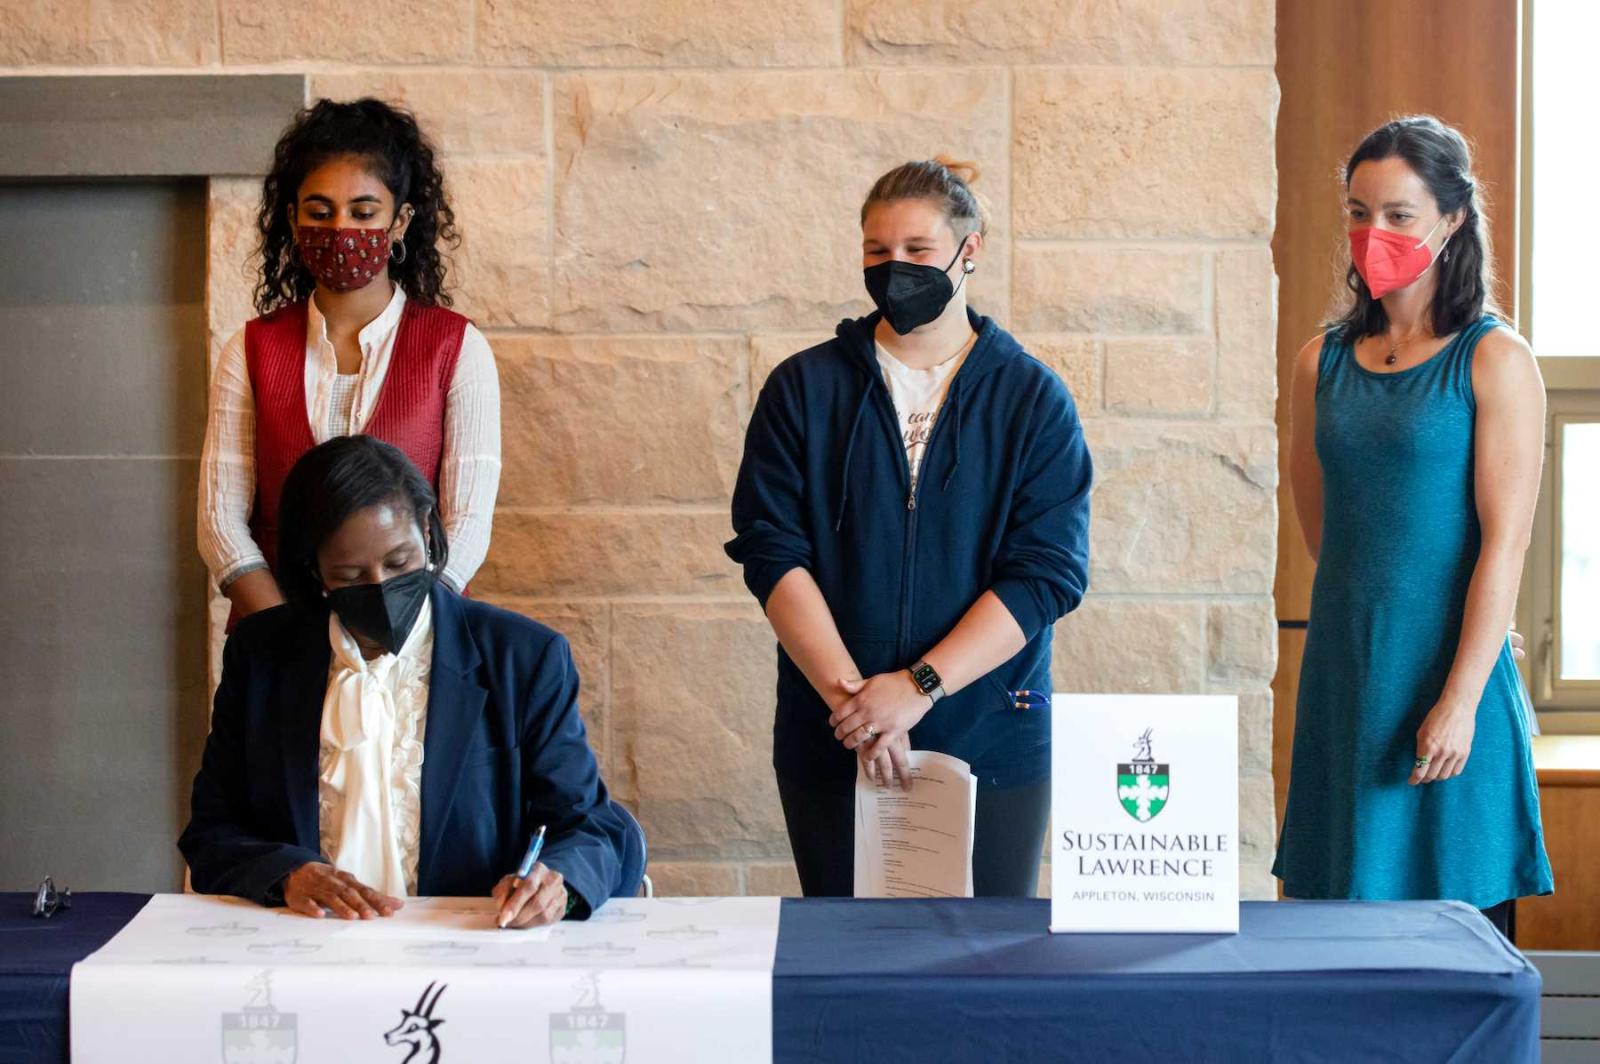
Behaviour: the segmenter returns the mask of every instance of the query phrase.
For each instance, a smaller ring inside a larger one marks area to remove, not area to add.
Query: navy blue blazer
[[[500,877],[515,870],[533,830],[548,825],[542,862],[560,873],[577,897],[572,916],[582,918],[612,897],[637,895],[644,867],[626,854],[643,848],[632,819],[609,799],[578,712],[579,679],[566,639],[537,621],[462,597],[438,583],[432,593],[434,642],[422,770],[418,894],[424,896],[487,896]],[[319,853],[318,794],[319,734],[331,656],[326,619],[280,606],[251,616],[240,623],[227,641],[209,736],[193,789],[191,819],[178,842],[198,892],[238,895],[266,905],[279,900],[282,878],[303,863],[327,859]]]

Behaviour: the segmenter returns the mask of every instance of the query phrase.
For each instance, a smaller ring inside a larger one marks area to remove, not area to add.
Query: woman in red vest
[[[368,434],[399,447],[432,482],[453,550],[442,580],[463,590],[486,555],[500,469],[499,385],[493,357],[483,334],[450,307],[440,246],[458,242],[433,147],[410,114],[371,98],[342,103],[324,100],[301,112],[278,142],[257,218],[262,241],[254,318],[227,342],[213,371],[200,489],[198,542],[211,575],[232,602],[235,620],[284,601],[273,573],[279,495],[284,478],[300,455],[335,435]]]

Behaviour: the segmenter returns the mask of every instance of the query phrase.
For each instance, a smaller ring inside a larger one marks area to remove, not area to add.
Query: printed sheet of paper
[[[498,905],[490,898],[428,898],[411,900],[398,912],[387,919],[345,922],[334,936],[342,943],[357,941],[372,942],[428,940],[505,947],[521,947],[530,939],[542,940],[549,937],[551,926],[510,931],[498,928],[495,923]]]
[[[681,898],[612,900],[586,922],[566,922],[536,933],[491,930],[493,910],[483,899],[409,899],[403,917],[361,922],[315,920],[229,898],[158,894],[107,946],[73,968],[70,987],[72,1058],[75,1062],[127,1061],[131,1045],[141,1060],[217,1060],[238,1064],[395,1061],[435,1059],[526,1062],[664,1064],[686,1060],[769,1061],[771,1057],[771,984],[779,917],[777,898]]]
[[[910,751],[912,789],[887,788],[871,781],[858,765],[855,826],[855,897],[972,897],[973,889],[971,865],[977,782],[965,761],[932,751]]]

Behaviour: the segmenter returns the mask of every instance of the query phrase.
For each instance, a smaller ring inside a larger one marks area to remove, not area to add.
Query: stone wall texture
[[[223,0],[0,0],[0,73],[304,72],[315,96],[381,95],[413,108],[441,147],[464,238],[453,264],[459,304],[492,338],[503,382],[505,468],[492,552],[473,589],[480,597],[545,620],[570,636],[584,677],[583,708],[608,781],[650,831],[657,887],[671,893],[796,892],[770,766],[774,639],[721,548],[746,417],[766,372],[867,306],[859,277],[857,207],[875,176],[898,162],[942,152],[978,161],[996,224],[971,296],[1071,385],[1097,462],[1091,596],[1056,632],[1057,690],[1239,694],[1243,883],[1249,897],[1272,896],[1271,693],[1275,659],[1275,282],[1269,245],[1276,196],[1273,0],[328,0],[316,6]],[[254,179],[217,179],[210,190],[210,310],[214,348],[247,317]]]

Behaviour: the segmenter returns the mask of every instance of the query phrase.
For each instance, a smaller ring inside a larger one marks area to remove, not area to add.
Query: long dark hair
[[[1357,167],[1364,162],[1400,157],[1424,182],[1443,216],[1464,211],[1463,221],[1446,245],[1450,257],[1435,264],[1437,284],[1431,310],[1433,335],[1447,336],[1477,321],[1485,313],[1499,314],[1491,293],[1494,281],[1487,222],[1483,215],[1485,197],[1471,169],[1470,147],[1461,133],[1428,114],[1396,119],[1368,133],[1347,162],[1343,174],[1346,190]],[[1344,308],[1325,324],[1353,340],[1384,333],[1390,323],[1381,301],[1374,299],[1352,262],[1346,269],[1343,287],[1349,291]]]
[[[260,270],[254,293],[255,310],[262,316],[279,307],[308,298],[316,286],[311,273],[297,261],[290,218],[306,175],[332,158],[358,156],[393,195],[396,212],[409,203],[414,213],[406,233],[404,261],[389,260],[389,275],[410,298],[426,305],[453,305],[445,286],[446,265],[440,247],[455,248],[460,242],[433,146],[410,113],[372,97],[344,103],[323,99],[300,111],[276,144],[272,168],[264,181],[257,221],[260,238]]]
[[[368,435],[334,437],[306,452],[289,471],[282,489],[279,512],[278,555],[274,574],[289,604],[304,610],[323,610],[322,583],[318,572],[317,551],[347,519],[362,509],[393,502],[412,509],[427,546],[429,562],[436,572],[442,570],[448,558],[448,544],[436,495],[424,476],[398,448]]]

